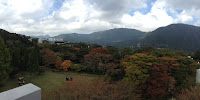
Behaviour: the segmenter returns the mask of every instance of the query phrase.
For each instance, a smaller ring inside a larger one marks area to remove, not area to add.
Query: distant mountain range
[[[132,29],[122,28],[118,28],[104,31],[96,32],[89,34],[79,34],[75,33],[69,34],[62,34],[54,37],[57,38],[62,38],[67,41],[76,42],[81,42],[92,43],[101,45],[106,46],[114,46],[120,48],[124,48],[122,47],[129,46],[135,48],[150,46],[158,48],[170,48],[173,50],[182,50],[188,52],[193,52],[199,49],[200,49],[200,27],[184,24],[172,24],[165,27],[161,27],[151,32],[142,32],[138,30]]]
[[[184,24],[172,24],[165,27],[161,27],[151,32],[142,32],[138,30],[132,29],[122,28],[118,28],[104,31],[96,32],[89,34],[81,34],[75,33],[67,34],[63,34],[53,37],[59,39],[63,38],[63,40],[73,42],[83,42],[93,44],[98,44],[104,46],[114,46],[118,48],[122,48],[127,46],[135,48],[150,46],[157,48],[170,48],[173,50],[181,50],[187,52],[195,52],[195,51],[200,49],[200,27]],[[11,39],[18,39],[24,42],[27,42],[22,38],[26,38],[25,36],[14,34],[16,33],[10,33],[10,35],[4,35],[10,32],[0,29],[0,36],[8,40]],[[47,35],[45,36],[40,36],[40,38],[47,38],[51,37]]]
[[[56,38],[62,38],[67,41],[74,42],[84,42],[92,44],[97,44],[105,46],[114,46],[120,48],[122,48],[126,46],[130,46],[132,42],[135,42],[142,38],[145,34],[145,32],[142,32],[138,30],[133,29],[119,28],[115,28],[117,29],[113,29],[104,31],[96,32],[89,34],[79,34],[75,33],[69,34],[63,34],[53,37]]]

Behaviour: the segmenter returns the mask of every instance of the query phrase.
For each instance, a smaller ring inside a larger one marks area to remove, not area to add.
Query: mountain
[[[98,44],[104,46],[114,46],[120,48],[127,47],[125,46],[130,46],[136,48],[140,47],[151,46],[157,48],[170,48],[173,50],[181,50],[187,52],[195,52],[196,50],[200,50],[200,27],[184,24],[173,24],[163,27],[161,27],[151,32],[147,32],[147,33],[136,30],[135,29],[119,28],[96,32],[89,34],[81,34],[75,33],[67,34],[63,34],[53,37],[58,39],[62,38],[66,41],[75,42],[83,42],[93,44]],[[25,44],[31,44],[28,40],[29,37],[22,35],[21,35],[14,33],[9,33],[9,32],[2,29],[0,29],[0,35],[5,41],[10,40],[18,40]],[[50,36],[43,36],[48,38]]]
[[[93,44],[97,44],[105,46],[115,46],[119,48],[120,48],[131,45],[130,43],[131,43],[138,40],[144,36],[145,34],[145,32],[142,32],[134,29],[120,28],[114,28],[116,29],[112,29],[104,31],[96,32],[89,34],[79,34],[75,33],[69,34],[62,34],[55,37],[56,38],[62,38],[66,41],[75,42],[84,42]]]
[[[139,45],[143,47],[146,46],[150,46],[158,48],[171,48],[173,50],[182,50],[188,52],[193,52],[199,49],[200,49],[200,27],[192,26],[193,25],[179,24],[172,24],[165,27],[161,27],[151,32],[147,33],[147,35],[142,39],[138,42],[138,46]]]

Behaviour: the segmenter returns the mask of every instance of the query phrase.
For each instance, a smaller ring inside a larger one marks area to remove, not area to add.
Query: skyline
[[[107,1],[97,0],[0,0],[0,28],[4,29],[8,31],[26,35],[34,35],[32,36],[41,35],[47,35],[54,36],[59,34],[72,33],[90,33],[109,29],[118,28],[130,28],[135,29],[146,32],[154,30],[159,27],[166,26],[170,24],[177,23],[181,23],[193,25],[200,26],[200,19],[197,17],[200,16],[200,1],[198,0],[182,1],[184,0],[111,0]]]

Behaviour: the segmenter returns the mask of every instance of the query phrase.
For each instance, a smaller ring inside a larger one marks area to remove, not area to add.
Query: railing
[[[41,88],[38,87],[30,83],[10,90],[0,93],[0,100],[41,100]]]

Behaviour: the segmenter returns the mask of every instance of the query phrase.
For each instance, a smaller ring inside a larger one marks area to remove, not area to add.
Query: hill
[[[188,52],[193,52],[199,49],[200,49],[199,44],[200,46],[200,28],[195,26],[183,24],[172,24],[165,27],[161,27],[151,32],[147,33],[147,35],[142,39],[138,42],[138,45],[141,45],[141,47],[148,46],[150,46],[158,48],[171,48],[173,50],[180,50]]]
[[[131,42],[137,41],[145,35],[145,32],[142,32],[134,29],[120,28],[115,28],[117,29],[113,29],[104,31],[96,32],[89,34],[79,34],[75,33],[69,34],[62,34],[55,37],[56,38],[62,38],[66,41],[77,42],[84,42],[93,44],[97,44],[105,46],[115,46],[119,48],[126,47],[124,46],[129,46]]]
[[[32,43],[27,39],[31,38],[27,36],[14,33],[11,33],[5,30],[1,29],[0,30],[0,37],[4,39],[4,41],[13,40],[13,41],[17,41],[17,40],[22,42],[22,43],[27,45],[31,45],[34,43]]]

